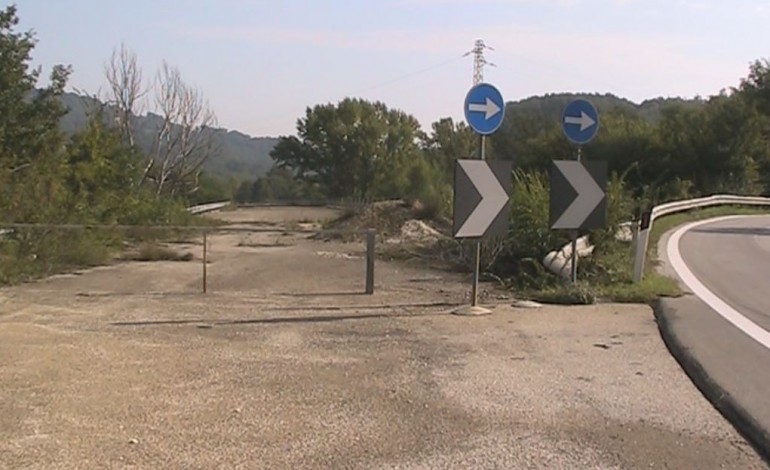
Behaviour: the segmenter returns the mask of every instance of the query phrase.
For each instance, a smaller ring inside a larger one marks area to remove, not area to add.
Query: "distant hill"
[[[273,162],[269,154],[278,142],[278,138],[268,137],[252,137],[240,132],[219,128],[209,130],[213,135],[213,143],[219,150],[218,155],[208,159],[204,165],[204,170],[213,175],[223,178],[234,178],[242,180],[252,180],[265,174],[273,166]],[[68,134],[72,134],[84,128],[87,124],[89,113],[99,107],[100,103],[92,98],[72,93],[65,93],[61,99],[69,111],[67,115],[62,118],[61,125],[62,131]],[[161,116],[151,113],[138,117],[136,137],[138,146],[146,151],[151,149],[154,129],[157,129]]]
[[[531,97],[518,101],[506,103],[506,114],[521,116],[536,117],[546,121],[559,123],[564,109],[569,102],[577,98],[583,98],[589,100],[597,109],[600,115],[609,112],[623,112],[651,122],[655,122],[660,119],[662,108],[673,105],[681,105],[687,107],[700,107],[704,102],[700,100],[690,100],[679,98],[658,98],[646,100],[639,105],[629,100],[610,94],[586,94],[560,93]]]
[[[559,123],[564,108],[572,100],[579,97],[589,99],[597,108],[600,114],[619,111],[654,123],[659,119],[664,108],[673,105],[695,107],[703,105],[703,101],[674,98],[655,98],[638,104],[611,94],[586,94],[560,93],[531,97],[506,104],[506,119],[497,138],[504,138],[503,133],[515,140],[523,133],[528,133],[535,129],[544,129]],[[252,137],[237,131],[217,128],[211,130],[215,144],[220,151],[219,155],[207,161],[203,168],[210,174],[226,179],[253,180],[267,173],[274,164],[269,154],[280,139],[271,137]],[[89,111],[98,108],[99,102],[91,98],[72,93],[65,93],[62,100],[70,112],[62,119],[61,127],[64,132],[71,134],[85,128]],[[160,116],[149,113],[138,118],[137,139],[139,146],[147,151],[151,148],[153,133],[159,124]]]

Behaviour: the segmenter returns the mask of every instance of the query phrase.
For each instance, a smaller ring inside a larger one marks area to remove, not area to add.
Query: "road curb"
[[[770,464],[770,429],[765,428],[747,412],[745,408],[735,400],[733,396],[710,376],[697,358],[691,353],[690,349],[682,343],[670,318],[676,314],[677,308],[671,305],[671,301],[666,299],[657,299],[652,305],[657,324],[663,340],[670,352],[687,374],[695,385],[712,404],[750,443],[766,462]]]

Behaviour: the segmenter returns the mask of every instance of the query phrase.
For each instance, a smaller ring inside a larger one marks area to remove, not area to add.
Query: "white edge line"
[[[679,250],[679,244],[682,237],[686,232],[701,225],[745,216],[727,216],[689,223],[680,228],[672,235],[667,244],[667,255],[673,268],[682,280],[693,292],[698,297],[730,323],[766,348],[770,350],[770,333],[740,313],[712,292],[704,285],[700,281],[687,266],[683,259]]]

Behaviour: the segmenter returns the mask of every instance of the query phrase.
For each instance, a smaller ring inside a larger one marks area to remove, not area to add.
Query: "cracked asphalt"
[[[518,309],[491,286],[485,286],[485,300],[494,306],[492,315],[466,318],[447,313],[467,299],[467,278],[396,262],[378,263],[376,295],[364,296],[362,247],[355,244],[328,243],[288,235],[272,248],[275,234],[229,234],[212,237],[209,294],[200,294],[200,262],[122,263],[0,290],[0,468],[201,468],[378,468],[421,469],[444,468],[599,468],[740,469],[768,468],[756,453],[696,389],[664,346],[649,306],[608,304],[592,306]],[[244,221],[278,217],[273,208],[234,213]],[[309,217],[295,208],[278,215],[281,220]],[[198,244],[179,245],[197,255]]]

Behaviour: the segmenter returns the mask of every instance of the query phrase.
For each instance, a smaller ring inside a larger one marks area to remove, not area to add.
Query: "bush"
[[[546,175],[538,172],[530,172],[514,171],[512,192],[510,204],[511,208],[511,220],[507,237],[496,243],[486,244],[489,270],[515,287],[524,288],[541,288],[555,283],[557,279],[542,269],[541,261],[547,253],[567,243],[569,237],[563,232],[551,231],[549,224],[549,204],[550,190],[549,181]]]
[[[174,250],[153,242],[144,242],[139,246],[138,251],[125,257],[125,259],[136,261],[190,261],[194,257],[192,253],[179,253]]]
[[[0,244],[0,283],[6,284],[24,281],[80,267],[100,265],[108,261],[114,252],[120,245],[120,237],[112,230],[67,230],[46,228],[48,229],[18,229],[7,235]]]
[[[440,173],[424,159],[418,159],[411,167],[408,172],[406,186],[403,191],[405,201],[417,209],[414,216],[423,220],[438,220],[447,216],[451,213],[452,187],[442,181]]]
[[[597,299],[595,289],[586,283],[570,284],[572,283],[549,288],[535,292],[531,292],[528,296],[533,300],[544,303],[566,305],[587,305],[594,304]]]

